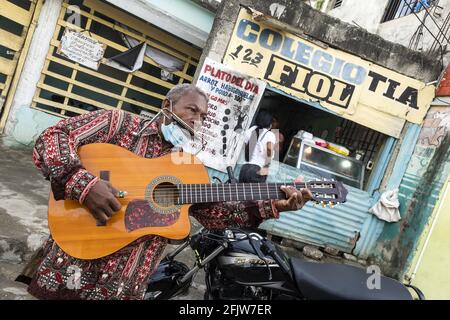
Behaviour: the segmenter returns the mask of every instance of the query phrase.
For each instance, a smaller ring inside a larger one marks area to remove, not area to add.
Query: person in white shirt
[[[276,137],[274,133],[270,131],[271,129],[273,117],[270,113],[262,109],[257,115],[254,126],[247,130],[244,137],[246,145],[245,155],[246,157],[246,162],[241,168],[239,176],[239,182],[250,183],[265,182],[267,178],[268,168],[274,155],[274,146],[276,142]]]
[[[280,124],[279,119],[275,116],[274,115],[272,122],[272,132],[275,134],[276,140],[274,147],[274,159],[278,161],[280,161],[281,157],[283,153],[285,138],[283,134],[279,129],[280,129]]]

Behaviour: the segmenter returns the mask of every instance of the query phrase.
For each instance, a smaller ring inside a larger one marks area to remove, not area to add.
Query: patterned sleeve
[[[42,172],[45,178],[51,182],[51,188],[56,200],[67,199],[78,200],[81,204],[90,189],[99,179],[90,173],[83,167],[77,154],[78,147],[90,143],[102,143],[111,142],[117,133],[125,125],[129,126],[131,121],[138,121],[129,114],[119,110],[107,111],[103,110],[93,112],[62,120],[55,125],[46,129],[39,137],[36,142],[33,152],[33,159],[35,164]]]
[[[221,203],[203,203],[191,205],[190,212],[205,228],[212,230],[219,230],[228,227],[233,227],[237,228],[246,227],[256,227],[262,222],[267,219],[275,218],[275,219],[279,218],[279,211],[274,207],[275,200],[266,200],[262,201],[225,202]]]

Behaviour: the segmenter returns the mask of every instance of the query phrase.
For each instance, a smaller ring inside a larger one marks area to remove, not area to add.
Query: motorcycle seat
[[[380,275],[379,287],[371,289],[369,287],[376,285],[376,281],[368,281],[369,277],[373,277],[375,273],[367,273],[365,269],[360,268],[348,265],[332,263],[319,263],[309,262],[303,259],[291,258],[291,262],[293,273],[299,289],[306,299],[321,300],[412,300],[412,296],[406,287],[396,280]]]

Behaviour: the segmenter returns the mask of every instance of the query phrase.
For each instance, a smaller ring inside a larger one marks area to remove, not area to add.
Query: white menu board
[[[265,82],[238,72],[222,64],[206,58],[196,85],[205,91],[209,97],[208,110],[208,115],[199,131],[204,135],[203,143],[192,146],[194,150],[201,150],[197,155],[204,165],[222,172],[226,172],[227,165],[234,167],[244,144],[244,133],[249,127],[257,109],[264,92],[266,86]]]

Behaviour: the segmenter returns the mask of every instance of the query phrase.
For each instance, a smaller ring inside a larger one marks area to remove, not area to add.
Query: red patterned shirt
[[[151,124],[137,116],[120,110],[106,111],[102,110],[63,120],[43,132],[36,142],[32,157],[36,165],[50,182],[56,200],[67,199],[77,200],[82,203],[88,192],[98,179],[84,168],[76,152],[78,147],[91,143],[112,143],[127,149],[140,156],[148,158],[158,157],[170,152],[171,146],[162,139],[156,123]],[[145,293],[147,280],[157,266],[168,240],[159,236],[147,236],[137,240],[131,244],[113,254],[103,258],[92,260],[81,260],[72,257],[63,252],[50,236],[44,245],[44,257],[28,289],[31,294],[40,299],[142,299]],[[222,229],[228,226],[239,227],[257,227],[264,219],[278,218],[279,214],[271,201],[260,201],[232,202],[198,204],[191,206],[191,213],[204,227],[211,229]]]

